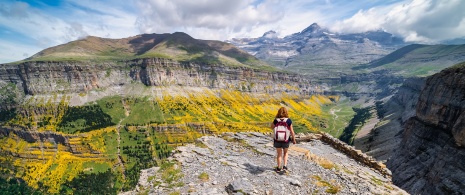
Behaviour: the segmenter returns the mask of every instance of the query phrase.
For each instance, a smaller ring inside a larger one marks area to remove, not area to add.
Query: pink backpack
[[[274,140],[280,142],[287,142],[289,141],[290,133],[289,127],[287,123],[287,119],[289,118],[276,118],[277,122],[274,128]]]

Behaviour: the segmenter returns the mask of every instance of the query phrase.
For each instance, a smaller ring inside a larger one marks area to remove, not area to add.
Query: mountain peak
[[[185,38],[194,39],[193,37],[186,33],[182,32],[174,32],[172,35],[172,36],[177,38],[181,37]]]
[[[276,31],[271,30],[266,32],[265,32],[262,37],[267,38],[277,38],[277,34]]]
[[[312,24],[301,32],[301,34],[304,33],[312,33],[317,32],[323,29],[316,23],[314,23]]]

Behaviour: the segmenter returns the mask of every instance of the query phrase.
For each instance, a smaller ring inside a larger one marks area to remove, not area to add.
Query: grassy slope
[[[449,69],[456,69],[461,70],[465,69],[465,62],[461,62],[463,63],[459,63],[455,65],[448,68]]]
[[[342,135],[344,131],[344,130],[348,125],[352,118],[354,117],[355,113],[352,108],[353,106],[349,99],[344,99],[333,105],[326,105],[322,107],[324,113],[328,115],[324,118],[327,118],[328,122],[327,123],[328,127],[326,128],[319,128],[326,132],[334,136],[334,137],[338,137]]]
[[[231,44],[218,41],[199,40],[195,39],[184,33],[178,32],[171,34],[144,34],[122,39],[109,39],[90,36],[84,39],[74,41],[46,49],[25,60],[15,63],[20,63],[26,61],[87,61],[128,60],[140,58],[165,58],[180,61],[184,61],[213,64],[223,64],[229,66],[242,66],[272,71],[276,71],[275,68],[259,60],[253,56],[237,48]]]
[[[354,70],[369,70],[388,69],[394,71],[396,74],[407,77],[418,76],[428,76],[440,71],[453,65],[460,62],[465,61],[465,45],[422,45],[417,44],[404,47],[378,60],[366,65],[355,67]]]

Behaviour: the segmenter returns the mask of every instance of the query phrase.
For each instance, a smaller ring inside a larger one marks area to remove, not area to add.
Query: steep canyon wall
[[[387,161],[398,148],[402,138],[403,126],[409,118],[415,115],[415,108],[421,91],[424,86],[426,78],[410,78],[405,80],[402,86],[398,88],[396,93],[385,101],[378,102],[376,107],[378,116],[380,120],[369,133],[365,136],[355,139],[354,143],[355,147],[363,151],[381,161]]]
[[[415,115],[406,121],[399,149],[393,155],[387,164],[393,174],[393,182],[413,194],[461,194],[465,188],[465,86],[465,70],[463,62],[462,65],[447,69],[428,78],[418,100]]]

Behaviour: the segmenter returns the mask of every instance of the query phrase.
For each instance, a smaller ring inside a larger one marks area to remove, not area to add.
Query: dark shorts
[[[286,143],[287,142],[277,142],[275,140],[273,146],[276,148],[289,148],[290,144],[290,141]]]

